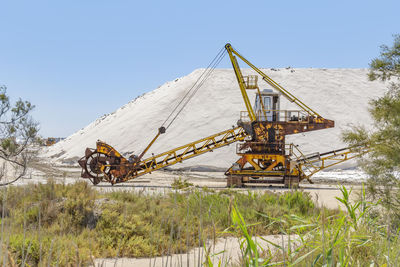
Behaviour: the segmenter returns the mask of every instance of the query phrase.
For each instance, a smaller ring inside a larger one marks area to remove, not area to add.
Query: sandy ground
[[[193,249],[187,253],[183,254],[176,254],[169,256],[149,258],[132,258],[98,259],[94,261],[96,267],[98,266],[109,267],[113,266],[120,267],[126,266],[128,267],[167,266],[202,266],[207,259],[206,255],[208,251],[214,266],[218,266],[221,262],[221,266],[232,265],[240,265],[239,259],[241,258],[240,239],[232,237],[218,239],[215,244],[211,241],[206,245],[207,251],[202,247]],[[287,249],[290,241],[291,249],[297,244],[296,240],[298,236],[266,235],[268,236],[256,237],[253,239],[259,246],[260,253],[262,256],[264,251],[266,256],[269,250],[271,251],[272,255],[278,252],[273,245],[268,242],[271,242],[280,246],[285,245],[285,249]]]

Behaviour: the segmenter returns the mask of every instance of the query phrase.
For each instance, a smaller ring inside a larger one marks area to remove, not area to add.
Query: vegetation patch
[[[61,266],[93,264],[93,258],[118,257],[150,257],[170,255],[176,253],[184,253],[194,247],[204,246],[207,240],[213,240],[225,236],[235,236],[242,240],[242,265],[250,266],[274,264],[283,264],[300,266],[345,265],[370,266],[395,263],[400,253],[400,244],[396,230],[384,223],[385,219],[380,215],[375,203],[367,202],[364,190],[358,202],[350,202],[350,192],[342,186],[342,197],[337,199],[346,207],[343,211],[316,207],[309,194],[301,191],[292,191],[278,194],[267,191],[260,193],[228,189],[217,192],[207,189],[191,188],[187,191],[175,190],[168,193],[156,194],[152,191],[117,191],[103,194],[84,182],[69,185],[59,184],[50,181],[46,184],[35,184],[24,186],[3,188],[0,192],[1,222],[1,248],[0,261],[6,265],[19,266],[56,265]],[[279,244],[273,244],[274,250],[260,246],[250,238],[270,234],[300,237],[295,246],[289,249]],[[204,264],[212,265],[212,255],[205,255],[209,258]]]
[[[146,257],[176,253],[183,253],[195,246],[202,246],[204,240],[232,234],[223,232],[232,225],[231,213],[234,205],[248,223],[254,224],[252,232],[260,235],[281,233],[281,229],[275,224],[270,225],[273,219],[292,214],[305,217],[318,215],[321,211],[316,207],[308,194],[298,191],[277,194],[267,191],[263,193],[243,192],[228,190],[217,192],[207,189],[203,190],[193,188],[187,191],[177,190],[163,194],[121,191],[108,193],[101,193],[85,182],[80,182],[70,185],[58,184],[50,181],[46,184],[35,184],[24,186],[2,188],[0,195],[0,204],[2,212],[2,244],[10,253],[9,259],[2,257],[3,262],[11,259],[18,265],[25,265],[52,264],[57,262],[60,266],[72,263],[89,264],[95,257]],[[327,210],[326,213],[335,213]]]

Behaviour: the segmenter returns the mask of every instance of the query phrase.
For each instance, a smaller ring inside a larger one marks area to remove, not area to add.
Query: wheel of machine
[[[107,167],[104,171],[103,173],[101,170],[101,166],[110,164],[110,160],[108,156],[106,154],[98,152],[95,151],[87,156],[86,159],[84,166],[86,172],[91,179],[92,183],[96,185],[97,184],[101,182],[106,175],[109,176],[111,167]]]

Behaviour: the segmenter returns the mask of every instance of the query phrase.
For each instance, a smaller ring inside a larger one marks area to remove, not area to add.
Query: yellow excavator
[[[297,186],[303,180],[311,181],[310,177],[317,172],[324,169],[362,155],[368,152],[368,147],[353,147],[340,149],[323,153],[303,154],[295,144],[286,144],[285,137],[289,135],[330,128],[334,127],[334,121],[324,118],[252,64],[228,43],[217,55],[212,62],[175,108],[173,112],[167,119],[168,123],[160,127],[156,135],[140,155],[133,155],[128,158],[124,157],[111,146],[101,141],[97,142],[96,149],[87,148],[84,156],[78,162],[82,169],[81,177],[90,179],[94,185],[104,181],[113,184],[125,182],[140,176],[169,166],[231,144],[237,143],[236,152],[239,158],[225,173],[227,177],[227,186],[241,187],[255,183],[272,184],[281,184],[287,187]],[[210,75],[225,54],[228,54],[246,107],[246,111],[242,111],[237,126],[210,136],[147,158],[142,158],[160,135],[165,133],[167,129],[177,117],[179,113]],[[280,110],[280,97],[284,97],[298,106],[299,110]],[[255,71],[255,75],[243,76],[237,60],[239,59]],[[253,107],[248,96],[247,90],[256,90],[255,103]],[[272,89],[260,90],[258,84],[259,78],[270,85]]]

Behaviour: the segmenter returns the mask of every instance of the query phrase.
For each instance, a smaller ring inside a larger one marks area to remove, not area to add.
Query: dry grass
[[[0,261],[6,265],[25,266],[54,266],[87,265],[92,263],[93,258],[118,257],[150,257],[170,255],[176,253],[185,253],[195,246],[204,246],[204,241],[232,234],[248,241],[250,236],[271,234],[296,235],[304,239],[296,249],[288,250],[277,244],[278,252],[273,255],[254,244],[248,244],[242,248],[257,247],[257,253],[253,250],[243,254],[243,265],[254,265],[254,259],[258,257],[263,262],[285,262],[289,265],[293,263],[309,266],[315,262],[316,266],[331,262],[370,264],[396,263],[399,250],[399,242],[395,235],[389,236],[376,213],[366,207],[371,204],[366,202],[350,203],[349,198],[344,195],[342,201],[349,211],[345,212],[316,207],[308,194],[300,191],[295,191],[277,194],[266,191],[262,193],[232,191],[228,189],[218,192],[207,189],[196,189],[189,186],[184,189],[162,194],[156,194],[148,192],[121,192],[101,193],[82,181],[71,185],[57,184],[51,181],[45,184],[3,188],[0,192],[1,226],[1,241]]]

